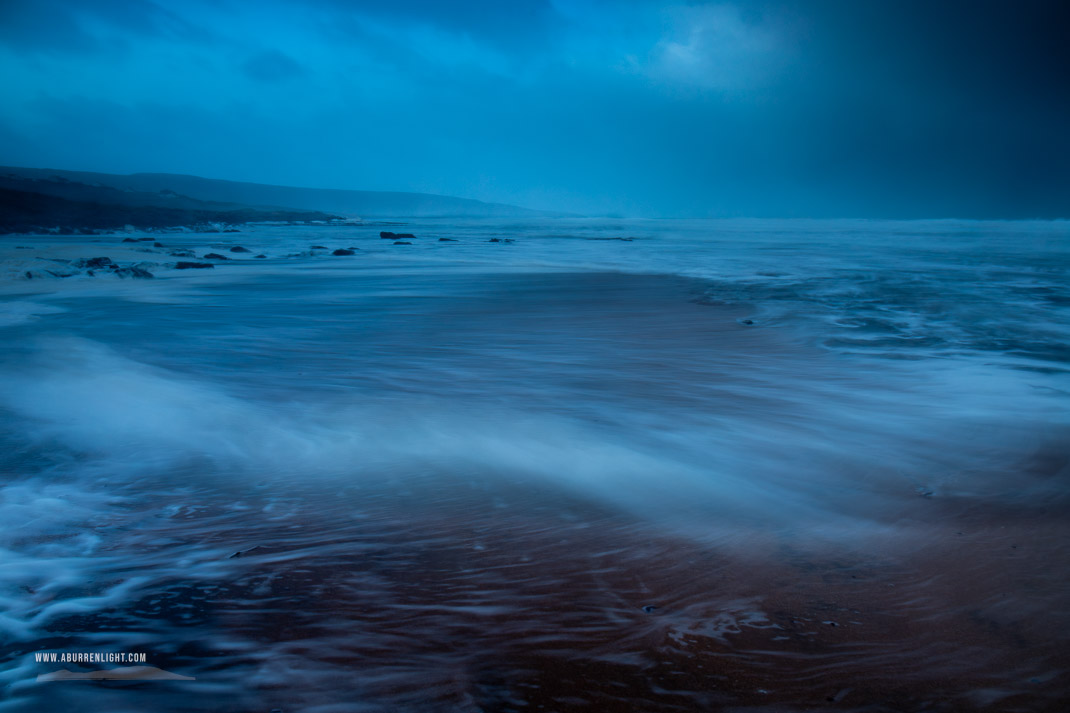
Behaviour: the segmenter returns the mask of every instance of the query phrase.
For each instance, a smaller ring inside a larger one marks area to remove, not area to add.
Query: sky
[[[258,0],[0,0],[0,164],[120,173],[166,172],[294,186],[427,192],[589,215],[652,217],[889,217],[1070,218],[1070,4],[1062,0],[764,0],[729,2],[662,2],[638,0]]]

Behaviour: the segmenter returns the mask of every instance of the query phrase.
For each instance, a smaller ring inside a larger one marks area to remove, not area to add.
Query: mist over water
[[[269,260],[231,260],[206,274],[173,274],[136,286],[71,278],[53,292],[5,297],[0,306],[0,461],[7,476],[0,491],[0,617],[7,696],[0,710],[201,710],[209,699],[234,710],[547,710],[641,702],[649,710],[820,703],[878,710],[966,710],[991,705],[1050,705],[1069,690],[1066,573],[1070,244],[1062,222],[694,221],[551,220],[515,223],[425,221],[408,223],[415,245],[395,246],[377,236],[382,227],[261,227],[232,237]],[[146,650],[152,664],[198,680],[136,689],[35,684],[31,653],[41,650]],[[353,258],[309,252],[312,245],[361,248]],[[176,235],[167,244],[197,246],[206,236]]]

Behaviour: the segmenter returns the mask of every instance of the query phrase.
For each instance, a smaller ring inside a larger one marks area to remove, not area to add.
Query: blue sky
[[[431,0],[345,1],[0,0],[0,68],[6,84],[0,112],[0,163],[110,172],[170,172],[289,185],[431,192],[580,213],[649,216],[783,215],[787,216],[1046,217],[1070,215],[1070,78],[1066,11],[1060,2],[762,1],[733,3],[552,0],[449,2]]]

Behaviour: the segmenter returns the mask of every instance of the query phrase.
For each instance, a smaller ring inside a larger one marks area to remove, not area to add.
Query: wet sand
[[[429,265],[301,260],[141,282],[99,281],[50,293],[17,283],[8,299],[38,305],[5,329],[1,463],[7,473],[0,505],[9,521],[4,546],[6,700],[0,710],[223,711],[1061,711],[1070,697],[1070,503],[1063,492],[1068,457],[1058,424],[1018,419],[1037,405],[1006,401],[1007,418],[994,417],[985,381],[947,381],[921,361],[871,362],[819,351],[800,330],[745,324],[754,308],[709,298],[708,282],[677,276]],[[185,682],[33,682],[48,667],[26,663],[36,651],[147,651],[150,665],[197,680]]]

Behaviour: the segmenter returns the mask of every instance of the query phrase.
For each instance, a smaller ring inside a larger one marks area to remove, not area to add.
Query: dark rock
[[[393,239],[397,237],[395,233],[388,231],[380,231],[380,239]]]
[[[134,243],[138,242],[138,240],[131,238],[124,238],[121,243]]]
[[[214,264],[210,263],[190,262],[180,262],[175,263],[175,269],[193,269],[214,268]]]
[[[176,257],[196,257],[195,253],[191,250],[185,249],[178,249],[170,251],[169,255]]]
[[[155,241],[153,247],[158,248],[163,248],[167,247],[164,244],[157,241],[156,243]]]
[[[654,605],[646,605],[642,607],[642,609],[645,613],[653,613],[656,609],[657,611],[658,607]]]
[[[154,277],[153,273],[141,268],[132,266],[117,269],[114,274],[122,278],[130,278],[149,279]]]
[[[502,242],[501,239],[497,238],[492,238],[487,241],[493,243],[498,243]]]
[[[754,321],[750,319],[743,319],[745,320],[741,320],[741,323],[749,326],[754,324]]]
[[[266,259],[267,257],[266,255],[262,254],[259,254],[254,256],[254,257],[260,259]]]
[[[83,258],[76,260],[72,263],[73,266],[79,268],[102,268],[113,264],[112,260],[107,257],[96,257],[92,258]]]
[[[325,246],[315,245],[310,248],[313,250],[327,250],[330,249]]]
[[[355,251],[351,249],[337,249],[333,251],[332,255],[337,256],[343,256],[354,255]]]
[[[407,241],[402,241],[398,240],[393,242],[394,245],[412,245],[412,243]]]
[[[441,242],[457,242],[457,240],[456,239],[446,238],[439,238],[438,241]]]
[[[215,253],[208,253],[203,256],[204,260],[205,259],[229,260],[230,259],[223,255]]]
[[[414,239],[417,237],[413,234],[409,233],[398,233],[394,235],[397,238],[401,238]]]
[[[230,247],[230,252],[235,253],[250,253],[251,251],[241,246],[236,246],[231,248]]]
[[[143,237],[137,239],[137,242],[154,242],[155,239],[150,237]]]
[[[236,228],[228,228],[223,231],[225,233],[236,233],[241,232],[241,230]]]

